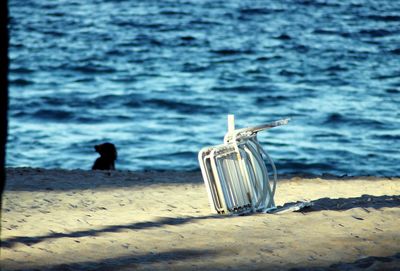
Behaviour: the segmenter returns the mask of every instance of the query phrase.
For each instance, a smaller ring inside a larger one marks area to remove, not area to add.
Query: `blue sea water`
[[[91,0],[83,1],[9,0],[10,16],[10,82],[9,139],[7,149],[7,166],[53,167],[89,169],[97,156],[92,146],[107,141],[113,142],[118,148],[117,168],[133,170],[198,170],[197,153],[204,146],[220,144],[226,131],[226,114],[235,114],[238,127],[253,126],[286,117],[291,117],[291,124],[260,133],[259,139],[274,159],[280,173],[300,173],[399,176],[400,166],[400,2],[391,0],[309,0],[153,0],[131,1]]]

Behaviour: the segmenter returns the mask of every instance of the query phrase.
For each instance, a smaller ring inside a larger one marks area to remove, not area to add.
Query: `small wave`
[[[186,41],[191,41],[196,40],[196,38],[192,36],[181,36],[180,39]]]
[[[102,106],[110,104],[114,104],[118,102],[119,96],[110,94],[110,95],[99,96],[93,97],[87,97],[79,95],[75,95],[67,94],[69,95],[47,96],[39,97],[40,104],[42,104],[41,108],[42,107],[48,107],[52,108],[67,105],[76,109],[82,109],[88,106]]]
[[[293,98],[290,97],[281,95],[266,95],[268,96],[258,97],[256,99],[256,103],[259,105],[271,104],[275,105],[277,103],[284,103]]]
[[[258,61],[263,62],[268,61],[272,58],[268,57],[262,56],[263,57],[259,57],[255,60]]]
[[[339,33],[339,32],[335,30],[325,29],[316,29],[312,32],[315,34],[324,35],[342,35],[342,33]]]
[[[352,143],[351,139],[350,139],[346,137],[341,134],[334,136],[331,135],[334,133],[329,133],[328,131],[328,135],[324,137],[320,135],[316,136],[313,136],[313,138],[318,139],[322,139],[318,142],[324,142],[324,144],[327,144],[333,142],[340,144],[350,144]],[[339,154],[341,152],[339,151],[334,151],[335,154]],[[328,153],[330,151],[325,150],[324,152]],[[329,136],[330,135],[332,136]]]
[[[256,61],[264,62],[274,60],[278,60],[283,58],[283,57],[279,55],[275,55],[275,56],[268,57],[264,56],[258,57],[257,56]]]
[[[283,160],[278,160],[280,161],[275,161],[276,166],[279,171],[279,172],[295,174],[296,173],[300,173],[321,172],[331,172],[335,170],[336,169],[334,164],[330,163],[313,163],[304,161],[304,162],[287,161]]]
[[[400,55],[400,48],[397,48],[395,49],[388,51],[393,54]]]
[[[26,45],[22,43],[16,42],[12,40],[10,42],[10,49],[21,49],[26,47]],[[11,59],[12,61],[12,58]]]
[[[383,134],[379,135],[374,135],[373,138],[378,140],[393,141],[399,141],[400,139],[400,134]]]
[[[374,128],[375,129],[379,128],[380,129],[384,129],[387,127],[387,123],[384,122],[379,120],[372,119],[368,119],[360,118],[361,119],[356,119],[352,121],[357,125]]]
[[[395,94],[400,93],[400,90],[391,88],[392,89],[386,89],[385,91],[386,93]]]
[[[129,108],[137,108],[142,106],[143,104],[141,100],[131,99],[128,100],[123,103],[123,105],[128,107]]]
[[[294,47],[293,45],[293,49],[297,52],[303,54],[307,53],[310,49],[308,46],[304,45],[295,45]]]
[[[48,12],[47,14],[48,16],[59,17],[63,17],[67,14],[66,13],[58,11],[53,11],[55,12]]]
[[[112,57],[113,56],[124,56],[126,53],[126,51],[120,48],[112,48],[106,52],[106,54]]]
[[[201,72],[206,71],[210,68],[209,67],[208,65],[201,65],[197,63],[184,63],[182,70],[185,72]]]
[[[19,86],[26,86],[34,84],[34,82],[30,80],[19,78],[20,79],[15,79],[9,80],[10,85]]]
[[[202,46],[209,42],[206,40],[199,40],[196,38],[192,36],[183,36],[179,38],[179,39],[175,44],[179,46],[194,46],[199,47],[197,46]]]
[[[136,81],[137,79],[132,75],[122,75],[112,78],[110,78],[110,81],[114,82],[131,83]]]
[[[151,99],[143,102],[143,104],[159,108],[160,107],[170,110],[179,111],[177,112],[186,113],[205,112],[209,111],[213,108],[212,107],[207,105],[195,104],[190,103],[182,102],[160,99]]]
[[[251,50],[247,50],[229,49],[221,49],[219,50],[211,50],[211,52],[216,54],[228,56],[229,55],[247,54],[250,54],[254,52]]]
[[[257,75],[257,78],[269,78],[264,72],[265,70],[261,68],[257,67],[252,67],[250,68],[245,70],[244,72],[247,74],[252,74]]]
[[[97,65],[87,64],[88,65],[80,66],[74,66],[71,68],[75,71],[76,71],[89,74],[98,73],[112,73],[116,71],[114,68],[106,66],[101,65]]]
[[[303,0],[299,0],[295,2],[298,3],[296,4],[307,6],[324,7],[339,7],[340,5],[340,0],[339,3],[335,3],[332,1],[317,1]]]
[[[50,10],[57,9],[57,7],[60,7],[55,3],[50,3],[46,2],[42,3],[39,1],[36,4],[39,6],[37,7],[43,8],[45,10]]]
[[[245,93],[252,92],[256,91],[259,87],[250,85],[251,86],[242,85],[242,86],[224,87],[214,87],[210,90],[212,91],[223,92],[232,92]]]
[[[63,120],[67,120],[72,119],[74,115],[72,112],[64,110],[41,109],[36,111],[30,115],[35,118],[50,120],[56,120],[58,121]]]
[[[63,32],[54,30],[45,30],[41,32],[43,33],[43,34],[55,37],[63,37],[67,35]],[[50,38],[52,37],[48,37],[46,38]]]
[[[103,115],[101,114],[94,114],[90,112],[85,109],[81,109],[80,111],[74,111],[71,109],[54,109],[51,108],[47,109],[42,109],[30,111],[26,110],[13,110],[12,116],[17,118],[30,119],[49,122],[60,122],[87,123],[111,123],[122,122],[131,120],[131,116],[126,116],[122,114],[114,114],[116,115],[108,114]]]
[[[313,137],[318,139],[319,138],[325,139],[326,138],[335,138],[342,137],[343,135],[339,133],[330,132],[326,132],[324,133],[320,133],[313,135]]]
[[[366,16],[366,18],[377,21],[390,22],[396,22],[400,21],[400,16],[396,15],[368,15],[370,16]]]
[[[183,11],[169,10],[168,10],[164,10],[162,11],[158,14],[165,15],[188,15],[191,14]]]
[[[119,27],[126,28],[141,28],[154,29],[152,30],[160,29],[165,26],[164,24],[151,22],[152,21],[142,21],[140,22],[134,21],[130,18],[127,19],[124,18],[116,20],[112,23]]]
[[[96,79],[92,76],[87,76],[83,77],[78,77],[75,79],[73,79],[73,82],[80,83],[85,83],[92,82]]]
[[[283,33],[285,34],[282,34],[276,37],[276,39],[283,40],[291,40],[292,39],[290,35]]]
[[[347,121],[343,115],[338,113],[333,113],[329,115],[324,122],[326,124],[336,123],[345,122]]]
[[[360,31],[359,30],[359,34],[371,37],[383,37],[388,36],[393,34],[393,32],[383,29],[365,29]]]
[[[331,66],[330,66],[325,69],[326,71],[335,72],[348,71],[348,68],[345,67],[340,65],[333,65]]]
[[[84,115],[86,116],[78,116],[74,118],[74,121],[78,123],[87,124],[93,124],[102,122],[103,119],[100,119],[96,117],[92,116]]]
[[[41,97],[40,100],[42,102],[43,106],[49,105],[52,106],[60,106],[70,102],[68,98],[66,97],[58,97],[48,96],[50,97],[45,96],[43,97]],[[76,101],[75,98],[74,101]]]
[[[129,50],[132,45],[142,46],[146,45],[148,45],[144,46],[149,48],[143,48],[144,51],[141,53],[148,52],[151,47],[148,47],[148,46],[149,45],[153,45],[160,46],[166,44],[165,40],[163,40],[159,37],[157,38],[151,35],[144,34],[140,33],[141,34],[136,35],[135,39],[131,41],[128,42],[128,41],[121,43],[118,45],[123,46],[129,48]]]
[[[111,94],[105,94],[107,95],[102,95],[91,98],[88,102],[93,105],[97,105],[104,106],[109,105],[114,106],[121,103],[123,100],[128,99],[132,99],[132,97],[127,96],[123,96]]]
[[[23,74],[30,74],[34,72],[34,70],[27,68],[23,67],[13,68],[11,66],[10,71],[10,73]]]
[[[394,72],[393,74],[385,74],[379,75],[374,77],[374,79],[382,80],[395,78],[399,78],[400,76],[400,72],[396,72],[398,71]]]
[[[196,157],[197,157],[197,153],[195,152],[187,151],[183,151],[181,152],[177,152],[169,154],[172,156],[172,157],[184,159],[190,159]]]
[[[300,76],[304,76],[304,73],[303,73],[296,71],[284,69],[280,71],[279,74],[280,75],[287,77]]]
[[[372,119],[349,117],[343,115],[339,113],[331,113],[331,114],[327,116],[324,122],[324,124],[328,124],[326,125],[332,124],[336,125],[337,124],[353,125],[360,126],[374,128],[374,129],[378,128],[383,129],[385,128],[385,124],[384,122]]]
[[[278,12],[284,11],[279,9],[260,8],[253,8],[247,7],[245,8],[240,8],[239,12],[244,15],[262,15]]]
[[[193,20],[189,22],[189,25],[198,25],[202,26],[217,25],[222,25],[222,23],[218,21],[213,20],[201,19],[196,19],[198,20]]]

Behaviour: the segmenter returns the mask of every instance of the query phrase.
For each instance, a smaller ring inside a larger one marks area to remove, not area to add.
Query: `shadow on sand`
[[[396,271],[394,270],[399,270],[400,262],[400,252],[393,255],[386,257],[381,257],[371,256],[360,259],[350,263],[342,263],[342,262],[334,264],[324,267],[298,267],[289,269],[289,271],[327,271],[360,270],[384,270],[388,271],[391,270]]]
[[[87,261],[83,262],[54,265],[43,267],[36,267],[32,266],[27,269],[10,266],[7,267],[15,271],[30,270],[40,270],[44,271],[55,270],[71,271],[88,270],[133,270],[145,267],[149,268],[154,265],[156,270],[169,270],[172,268],[167,264],[172,264],[178,262],[182,263],[182,267],[175,270],[254,270],[253,264],[239,264],[234,267],[230,266],[216,266],[212,265],[199,267],[193,261],[194,259],[206,262],[208,258],[217,256],[222,253],[212,250],[173,250],[168,252],[155,253],[137,254],[112,258],[108,258],[95,261]],[[346,270],[350,271],[361,270],[397,270],[400,263],[400,253],[395,254],[387,257],[381,257],[371,256],[360,259],[353,262],[345,263],[341,262],[325,266],[313,266],[315,267],[305,266],[292,268],[286,267],[284,263],[278,266],[268,263],[264,267],[256,266],[261,270],[278,270],[301,271],[341,271]],[[158,263],[162,266],[157,266]]]
[[[209,216],[191,217],[186,217],[164,218],[155,221],[139,222],[123,225],[108,226],[98,229],[92,229],[67,233],[53,233],[48,235],[32,237],[15,237],[8,239],[2,240],[2,247],[8,248],[12,247],[18,243],[22,243],[28,245],[32,245],[49,239],[64,238],[75,238],[91,236],[97,236],[103,233],[109,233],[127,230],[141,230],[151,228],[162,227],[168,225],[172,225],[176,226],[200,220],[213,219],[220,219],[229,218],[229,216],[213,215],[207,215]],[[332,199],[328,198],[323,198],[313,201],[313,206],[301,210],[301,212],[309,212],[326,210],[335,211],[342,211],[354,208],[363,208],[368,212],[370,211],[365,208],[374,208],[374,209],[400,207],[400,195],[390,196],[382,196],[362,195],[361,197]],[[289,205],[294,203],[288,203],[283,206]]]
[[[363,208],[368,212],[367,208],[371,208],[378,209],[386,207],[391,208],[400,206],[400,195],[387,196],[387,195],[382,196],[364,195],[360,196],[362,197],[330,199],[332,198],[323,198],[316,200],[312,200],[313,206],[305,208],[299,211],[304,213],[308,212],[328,210],[331,211],[341,211],[348,210],[354,208]],[[283,204],[282,208],[295,204],[295,202]]]
[[[168,264],[174,262],[189,261],[192,259],[205,258],[215,256],[218,252],[211,250],[173,250],[171,251],[156,253],[149,253],[141,254],[139,253],[127,256],[123,256],[114,258],[108,258],[95,261],[90,261],[75,263],[62,264],[44,267],[43,266],[37,267],[30,267],[27,269],[14,268],[11,266],[7,267],[15,271],[30,270],[40,270],[44,271],[51,270],[74,271],[79,270],[121,270],[136,270],[140,264],[142,268],[148,264],[162,264],[168,271]],[[195,266],[190,266],[190,268],[195,269]]]
[[[180,225],[188,223],[199,220],[212,219],[218,219],[227,218],[227,216],[213,215],[208,216],[192,217],[161,218],[155,221],[140,222],[123,225],[118,225],[103,227],[104,228],[86,230],[73,232],[69,233],[57,233],[55,232],[51,234],[41,236],[29,237],[16,237],[8,239],[2,240],[1,246],[5,248],[10,248],[18,243],[22,243],[30,246],[48,239],[65,238],[75,238],[93,236],[98,236],[103,233],[110,233],[122,231],[127,230],[140,230],[159,227],[175,225]]]

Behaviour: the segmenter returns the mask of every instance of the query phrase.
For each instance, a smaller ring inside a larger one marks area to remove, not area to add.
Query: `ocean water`
[[[235,114],[237,127],[253,126],[286,117],[291,117],[291,124],[259,133],[259,139],[276,162],[279,173],[297,173],[400,176],[400,2],[391,0],[370,1],[366,0],[270,0],[154,0],[132,1],[91,0],[83,1],[9,0],[10,16],[10,82],[9,139],[7,149],[7,165],[51,168],[90,169],[97,156],[92,146],[107,141],[114,143],[118,149],[117,168],[131,170],[198,170],[197,153],[204,146],[220,144],[226,131],[226,114]]]

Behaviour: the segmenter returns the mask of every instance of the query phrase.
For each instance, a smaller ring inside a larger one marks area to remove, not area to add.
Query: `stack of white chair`
[[[287,124],[290,119],[285,119],[259,126],[240,129],[235,129],[234,124],[234,115],[228,115],[228,131],[224,138],[224,143],[220,145],[203,148],[199,153],[198,157],[200,166],[205,184],[207,190],[212,211],[221,214],[240,214],[252,212],[266,212],[275,209],[274,195],[276,187],[277,175],[275,166],[271,158],[262,148],[257,139],[257,133],[264,130]]]

